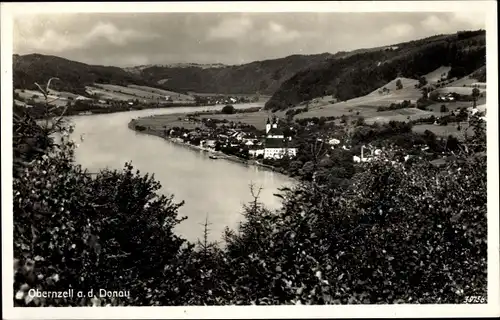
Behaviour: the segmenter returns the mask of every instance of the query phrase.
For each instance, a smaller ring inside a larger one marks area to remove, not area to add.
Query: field
[[[52,89],[49,89],[49,94],[62,97],[63,98],[74,98],[78,97],[78,95],[73,93],[61,91],[57,91]]]
[[[419,133],[423,133],[427,130],[431,131],[438,136],[442,137],[446,137],[452,135],[460,139],[464,139],[464,131],[467,126],[466,122],[459,124],[462,126],[461,131],[458,130],[458,123],[449,124],[446,126],[437,125],[429,124],[420,124],[413,126],[413,131]],[[467,134],[469,135],[473,135],[473,129],[468,127]]]
[[[153,129],[162,130],[164,125],[168,128],[176,127],[183,127],[190,130],[201,126],[201,124],[187,121],[185,121],[186,115],[184,114],[170,114],[166,115],[157,115],[136,120],[138,124],[151,127]],[[264,130],[268,118],[272,117],[272,114],[265,111],[258,111],[260,112],[243,113],[227,115],[228,114],[201,115],[200,118],[220,119],[221,120],[226,119],[229,121],[245,123],[254,126],[260,130]]]
[[[414,87],[418,82],[417,80],[408,78],[396,78],[385,85],[375,90],[369,94],[364,97],[381,97],[379,96],[400,97],[413,96],[415,93],[420,91]],[[382,94],[378,93],[384,88],[390,90],[390,94]],[[401,79],[402,89],[397,89],[397,81]]]
[[[194,97],[189,96],[169,91],[143,86],[132,85],[128,87],[116,85],[95,83],[93,87],[86,87],[101,97],[99,98],[125,101],[138,99],[144,102],[157,102],[166,101],[166,96],[170,96],[174,102],[181,102],[194,101]]]
[[[433,83],[434,84],[438,82],[438,80],[441,80],[441,78],[446,78],[448,74],[451,69],[451,67],[450,67],[443,66],[425,75],[424,76],[429,83]]]
[[[194,97],[189,95],[182,94],[175,92],[156,88],[145,86],[133,85],[129,85],[128,88],[131,89],[136,89],[140,90],[145,93],[148,94],[152,93],[162,97],[163,98],[165,98],[165,96],[171,96],[173,100],[175,98],[176,98],[180,100],[194,100]]]
[[[134,100],[138,98],[127,94],[110,91],[107,90],[102,88],[87,86],[86,89],[88,93],[97,95],[99,99],[105,99],[123,101]]]
[[[164,126],[168,128],[177,127],[182,127],[191,130],[195,129],[196,127],[200,127],[199,123],[190,122],[188,121],[184,121],[185,117],[185,114],[170,114],[166,115],[157,115],[141,118],[135,120],[137,125],[141,125],[146,127],[150,127],[151,130],[163,130]]]
[[[428,117],[432,115],[437,117],[441,116],[440,108],[444,103],[450,111],[457,110],[463,107],[468,108],[472,106],[472,102],[448,102],[436,103],[428,107],[428,111],[424,111],[414,108],[410,108],[378,112],[377,111],[378,106],[388,106],[392,103],[399,103],[405,100],[409,100],[413,103],[423,95],[415,86],[418,82],[417,80],[405,78],[399,78],[404,88],[397,90],[396,86],[397,78],[391,81],[385,85],[364,96],[341,102],[331,103],[332,97],[317,98],[301,104],[294,109],[303,109],[308,103],[309,107],[309,112],[297,114],[294,118],[298,119],[316,117],[327,117],[331,116],[340,117],[343,115],[353,118],[363,116],[367,123],[395,121],[405,121]],[[451,86],[437,89],[435,90],[442,94],[453,92],[465,95],[469,95],[473,92],[471,87]],[[435,81],[439,80],[442,74],[449,72],[450,67],[441,67],[426,75],[431,81]],[[486,103],[486,89],[480,89],[483,96],[478,99],[477,105]],[[461,78],[453,83],[459,83],[463,82],[469,84],[476,82],[476,79]],[[385,87],[389,91],[385,93],[382,91]]]
[[[472,107],[473,103],[474,102],[460,101],[457,101],[453,102],[442,102],[436,103],[427,107],[429,111],[437,112],[439,113],[442,105],[445,105],[449,111],[453,111],[458,110],[464,107],[467,108]],[[486,103],[486,99],[487,98],[483,97],[478,99],[477,104],[478,106]]]
[[[461,95],[471,95],[472,93],[473,88],[469,87],[452,86],[448,86],[443,88],[439,88],[433,91],[433,92],[437,92],[443,95],[443,94],[452,93],[454,92]],[[485,93],[486,89],[477,88],[479,89],[481,93]]]
[[[403,89],[397,90],[396,86],[397,78],[385,85],[364,96],[341,102],[334,103],[330,103],[331,97],[318,98],[309,103],[309,111],[305,113],[301,113],[295,116],[298,119],[302,118],[337,116],[355,114],[359,111],[360,115],[367,117],[372,117],[377,114],[376,109],[380,106],[388,106],[392,103],[399,103],[405,100],[409,100],[413,103],[422,96],[421,92],[414,87],[418,82],[417,80],[405,78],[398,78],[402,81]],[[379,93],[384,88],[388,89],[389,93]],[[304,103],[297,108],[302,108],[306,105]]]
[[[202,118],[221,119],[226,119],[229,121],[246,123],[247,124],[252,125],[258,129],[261,130],[265,129],[265,126],[268,118],[272,117],[272,114],[264,111],[260,111],[258,112],[247,113],[243,113],[228,115],[221,114],[213,115],[205,115],[201,116]]]
[[[375,116],[369,117],[365,117],[365,123],[372,124],[376,122],[381,123],[392,121],[398,121],[402,122],[411,120],[415,120],[421,118],[426,118],[432,116],[432,115],[439,116],[439,113],[428,111],[424,111],[419,109],[413,108],[404,108],[406,109],[401,109],[379,112],[377,112]]]
[[[38,91],[28,90],[15,89],[15,91],[21,98],[21,99],[25,101],[29,99],[33,99],[35,102],[40,103],[44,103],[45,99],[41,92]],[[52,95],[53,92],[51,90],[51,96],[50,94],[48,98],[50,106],[51,105],[58,106],[66,106],[68,101],[67,102],[67,98],[62,97],[58,99],[55,95]]]
[[[210,93],[205,93],[189,92],[191,95],[196,96],[204,97],[219,96],[226,96],[228,95],[234,97],[243,97],[252,98],[256,96],[256,93],[240,94],[230,94]],[[267,95],[259,95],[259,99],[258,102],[264,102],[268,101],[271,96]]]

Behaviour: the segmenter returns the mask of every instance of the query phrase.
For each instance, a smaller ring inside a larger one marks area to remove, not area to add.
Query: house
[[[369,162],[371,161],[378,156],[382,154],[382,150],[380,149],[376,149],[374,150],[369,147],[367,147],[363,145],[361,148],[361,153],[360,157],[356,156],[353,156],[353,162],[357,163],[364,162]],[[370,155],[366,156],[364,154],[364,149],[369,149],[371,153]]]
[[[84,100],[92,100],[92,99],[82,96],[78,96],[74,99],[79,101]]]
[[[336,145],[340,144],[340,140],[333,138],[331,139],[329,139],[328,144],[331,145]]]
[[[200,142],[200,146],[202,147],[211,148],[215,148],[216,144],[216,140],[201,140]]]
[[[264,148],[260,147],[261,146],[256,146],[254,145],[249,147],[249,155],[253,157],[264,156]]]
[[[235,130],[232,130],[232,135],[231,133],[230,137],[235,139],[239,141],[240,141],[245,137],[245,133],[243,132],[239,132]]]

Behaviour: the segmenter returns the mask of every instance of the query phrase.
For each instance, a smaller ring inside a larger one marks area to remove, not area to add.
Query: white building
[[[262,155],[264,159],[280,159],[287,155],[290,157],[295,157],[297,153],[297,148],[292,146],[292,141],[291,137],[285,138],[284,132],[278,127],[278,123],[277,119],[273,119],[273,124],[268,118],[266,126],[266,137],[264,141],[264,145],[262,146],[258,143],[247,141],[247,146],[249,146],[249,155],[255,157]]]
[[[284,133],[278,126],[278,121],[275,117],[272,124],[268,118],[266,128],[266,136],[264,152],[264,159],[280,159],[287,155],[290,157],[295,157],[297,153],[297,148],[292,147],[292,141],[290,136],[288,139],[285,138]]]
[[[264,156],[264,150],[263,148],[255,147],[249,149],[249,155],[253,157],[256,157],[261,155]]]
[[[77,100],[91,100],[93,99],[82,96],[78,96],[74,99]]]
[[[375,149],[375,150],[369,147],[367,147],[363,145],[361,148],[361,153],[360,157],[356,156],[353,156],[353,162],[357,163],[364,162],[369,162],[376,158],[382,154],[382,150],[380,149]],[[369,149],[371,153],[370,155],[365,155],[364,153],[364,149]]]

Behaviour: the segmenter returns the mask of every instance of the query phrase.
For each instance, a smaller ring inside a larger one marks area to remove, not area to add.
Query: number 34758
[[[486,303],[486,298],[483,296],[466,296],[464,302],[465,303],[477,304],[481,304]]]

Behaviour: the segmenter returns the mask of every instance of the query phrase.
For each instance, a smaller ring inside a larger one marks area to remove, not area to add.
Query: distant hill
[[[139,73],[144,79],[155,83],[164,84],[173,91],[185,92],[190,91],[202,93],[221,93],[230,94],[259,92],[263,94],[271,94],[280,87],[283,82],[301,70],[316,65],[321,65],[336,56],[328,53],[313,55],[293,55],[283,58],[257,61],[242,65],[224,66],[218,65],[213,67],[190,65],[185,65],[177,66],[173,65],[165,66],[154,66],[143,68]]]
[[[37,89],[33,82],[44,83],[53,76],[63,79],[52,83],[53,90],[85,94],[85,87],[96,83],[126,86],[131,84],[152,87],[182,93],[190,92],[227,94],[252,93],[273,95],[266,105],[267,109],[285,109],[292,105],[318,97],[332,95],[341,100],[345,100],[365,95],[398,77],[402,77],[416,79],[442,66],[452,66],[449,75],[460,78],[476,70],[485,64],[485,31],[480,31],[458,33],[453,35],[440,35],[420,40],[383,47],[358,49],[350,52],[326,53],[311,55],[293,55],[282,58],[257,61],[246,64],[229,66],[218,64],[192,64],[188,63],[157,65],[148,65],[126,68],[90,65],[58,57],[38,54],[13,55],[14,88],[23,89]]]
[[[83,93],[85,86],[91,85],[95,82],[120,85],[126,85],[130,84],[143,85],[179,92],[216,93],[225,94],[252,93],[271,94],[280,87],[283,82],[299,71],[313,66],[325,63],[330,59],[349,54],[343,52],[334,55],[329,53],[313,55],[293,55],[283,58],[252,62],[247,64],[237,65],[183,63],[162,65],[146,65],[127,68],[110,67],[90,65],[65,59],[60,57],[37,54],[23,55],[24,56],[14,55],[14,84],[15,88],[35,89],[34,82],[42,83],[52,76],[56,76],[64,80],[64,82],[54,82],[53,86],[55,90]]]
[[[48,79],[52,77],[58,77],[63,81],[52,81],[51,86],[54,90],[71,92],[81,94],[85,94],[85,87],[94,83],[100,83],[122,85],[134,84],[139,85],[148,85],[149,83],[139,76],[130,73],[118,67],[114,67],[90,65],[73,61],[55,56],[36,54],[30,54],[26,55],[13,55],[13,84],[15,89],[29,89],[36,90],[37,88],[34,83],[45,84]]]
[[[125,71],[136,74],[141,74],[144,69],[153,68],[153,67],[164,68],[188,68],[192,67],[204,69],[215,68],[223,68],[229,66],[224,64],[219,63],[209,64],[187,63],[173,63],[171,64],[153,64],[136,66],[132,67],[124,68]]]
[[[316,65],[298,72],[283,83],[266,104],[266,109],[275,110],[283,110],[296,105],[301,102],[324,96],[332,96],[342,101],[366,95],[396,78],[401,77],[416,79],[433,71],[442,66],[450,66],[448,77],[462,77],[485,65],[486,61],[486,43],[484,30],[464,31],[449,35],[441,35],[386,47],[352,54],[347,54],[337,59],[330,59],[327,63]]]

